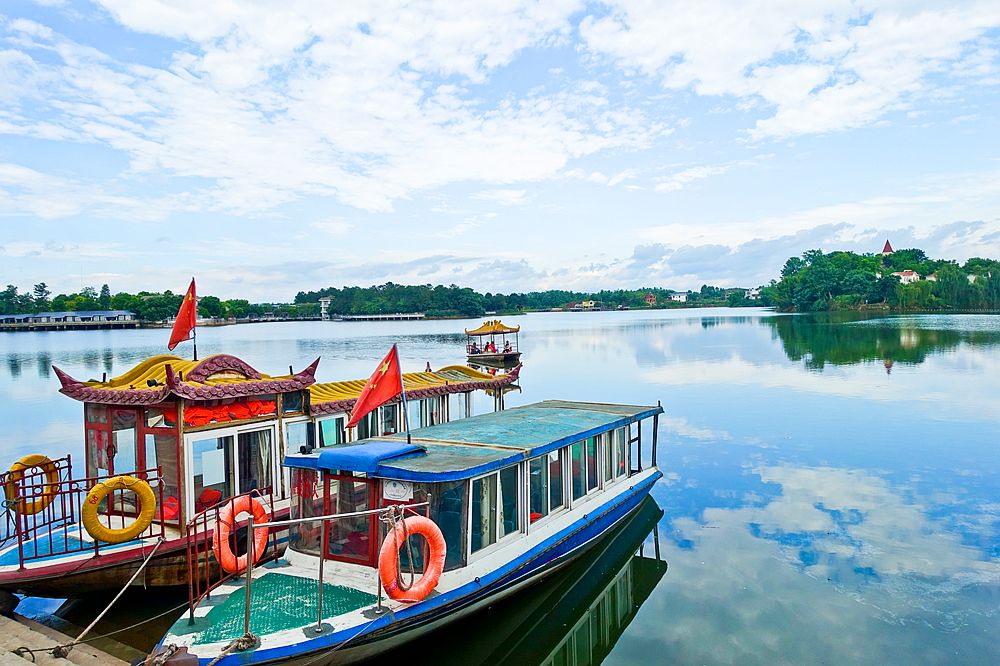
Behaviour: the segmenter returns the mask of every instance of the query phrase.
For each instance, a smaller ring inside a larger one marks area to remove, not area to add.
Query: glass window
[[[502,528],[502,536],[506,536],[519,530],[519,466],[513,466],[503,469],[499,472],[500,486],[500,506],[501,510],[500,521]]]
[[[616,454],[616,476],[624,476],[627,472],[626,432],[624,428],[619,428],[614,431],[614,439]]]
[[[328,540],[327,553],[332,556],[347,560],[368,562],[371,552],[371,516],[355,516],[328,522]],[[364,479],[351,479],[338,477],[329,479],[330,514],[335,514],[369,510],[370,506],[369,482]]]
[[[105,405],[94,404],[86,403],[85,407],[86,423],[107,423],[107,409]]]
[[[378,410],[374,410],[361,419],[356,426],[357,440],[361,440],[378,435]]]
[[[550,511],[554,511],[559,508],[565,506],[564,497],[564,480],[563,467],[564,449],[559,450],[548,453],[549,483],[549,503]]]
[[[177,424],[177,404],[169,403],[147,406],[145,409],[145,423],[147,427],[154,428],[154,427],[175,428]]]
[[[392,434],[397,432],[397,414],[399,409],[399,405],[385,405],[380,408],[381,416],[381,426],[378,434],[383,435]]]
[[[111,409],[112,431],[111,471],[115,474],[131,474],[137,472],[136,445],[136,412],[132,410]]]
[[[233,450],[233,436],[210,438],[194,441],[191,446],[193,461],[193,479],[195,506],[195,511],[200,512],[217,504],[224,499],[233,496],[232,458]]]
[[[102,430],[87,428],[87,472],[88,476],[102,476],[110,474],[109,462],[108,439],[108,433]]]
[[[282,409],[283,413],[298,413],[303,411],[303,397],[301,392],[290,392],[282,394]]]
[[[178,520],[180,511],[180,497],[178,477],[177,444],[177,436],[169,434],[156,434],[146,433],[145,438],[146,461],[147,469],[159,467],[161,471],[161,481],[163,485],[162,500],[162,506],[158,507],[157,514],[165,520]]]
[[[471,511],[471,551],[475,552],[496,542],[497,526],[497,476],[496,474],[474,480],[472,484]]]
[[[572,444],[570,448],[571,452],[572,495],[574,500],[578,499],[585,494],[585,483],[584,442],[580,441]]]
[[[318,422],[319,438],[319,447],[338,445],[344,443],[344,427],[345,419],[341,417],[323,419]]]
[[[290,472],[291,488],[292,493],[290,510],[292,519],[316,517],[324,515],[322,485],[317,483],[318,473],[313,470],[293,468]],[[318,520],[294,524],[289,531],[289,544],[292,549],[319,556],[321,549],[321,525]]]
[[[610,433],[601,436],[602,463],[602,480],[609,483],[614,477],[614,450],[611,441]]]
[[[304,420],[303,422],[292,423],[286,424],[285,450],[292,454],[301,452],[303,449],[307,450],[313,447],[312,424]]]
[[[547,455],[529,460],[528,468],[529,478],[529,524],[548,515],[549,495],[548,460]]]
[[[598,468],[599,464],[598,451],[598,437],[591,437],[586,439],[587,490],[590,492],[598,487]]]
[[[271,487],[272,482],[271,429],[264,429],[255,431],[238,433],[238,454],[240,489],[240,493],[244,493],[254,489],[263,491]]]
[[[427,492],[432,493],[431,517],[441,530],[446,544],[445,571],[459,567],[463,564],[465,551],[462,519],[463,513],[465,481],[414,485],[414,502],[427,502]]]

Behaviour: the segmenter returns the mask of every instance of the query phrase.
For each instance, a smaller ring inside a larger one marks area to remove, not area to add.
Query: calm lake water
[[[550,398],[662,405],[659,464],[665,476],[653,491],[654,502],[610,551],[516,600],[433,637],[444,663],[461,661],[471,642],[508,622],[511,639],[505,655],[479,650],[478,657],[508,663],[537,663],[580,628],[609,588],[627,574],[638,610],[608,634],[593,658],[616,664],[702,664],[845,663],[996,664],[1000,623],[1000,316],[916,315],[859,320],[777,315],[756,308],[615,313],[556,313],[504,318],[523,327],[521,392],[508,394],[508,407]],[[82,405],[58,394],[52,363],[80,379],[117,375],[145,357],[165,352],[166,330],[0,334],[0,465],[29,452],[82,455]],[[263,372],[282,373],[322,357],[319,381],[365,377],[392,342],[398,342],[405,372],[464,362],[462,329],[481,322],[467,320],[369,323],[276,323],[200,330],[199,353],[232,352]],[[653,524],[665,567],[655,564]],[[489,410],[492,399],[481,397],[477,411]],[[629,555],[643,543],[644,559]]]

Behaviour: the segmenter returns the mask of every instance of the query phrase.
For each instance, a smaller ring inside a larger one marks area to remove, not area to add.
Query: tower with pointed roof
[[[893,251],[892,247],[888,239],[887,239],[881,254],[884,257],[891,255]]]

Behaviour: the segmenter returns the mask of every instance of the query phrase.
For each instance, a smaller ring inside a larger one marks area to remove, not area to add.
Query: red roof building
[[[656,296],[651,291],[645,295],[644,300],[648,306],[656,306]]]
[[[882,253],[883,256],[887,256],[893,253],[892,247],[888,239],[887,239],[883,248]]]

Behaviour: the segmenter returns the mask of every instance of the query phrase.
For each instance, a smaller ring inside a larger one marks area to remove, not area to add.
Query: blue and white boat
[[[657,423],[662,407],[547,401],[414,430],[411,438],[400,434],[286,455],[292,489],[289,548],[283,557],[212,589],[170,628],[147,664],[342,664],[371,658],[528,585],[582,555],[636,511],[661,474],[656,465]],[[407,593],[407,558],[408,550],[419,578]],[[432,520],[434,535],[421,528]],[[643,439],[650,443],[644,456]]]

